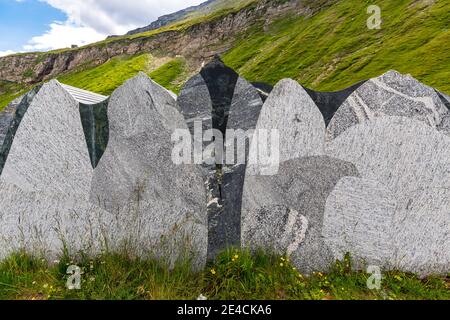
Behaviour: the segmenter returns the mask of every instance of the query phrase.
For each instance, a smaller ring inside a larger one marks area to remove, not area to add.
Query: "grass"
[[[115,89],[128,79],[136,75],[139,71],[143,71],[147,66],[151,57],[148,53],[136,56],[121,56],[112,58],[107,62],[97,67],[84,69],[82,68],[72,73],[60,76],[58,80],[66,84],[78,87],[87,90],[106,95],[110,95]]]
[[[340,1],[311,17],[295,16],[283,17],[265,28],[261,25],[257,25],[240,35],[229,52],[224,57],[225,62],[251,81],[263,81],[273,84],[283,78],[290,77],[311,88],[324,91],[341,89],[363,80],[378,76],[391,69],[404,73],[409,73],[421,81],[445,92],[450,92],[449,76],[450,52],[447,48],[450,38],[449,24],[450,18],[450,1],[437,1],[381,0],[376,3],[381,9],[383,23],[380,30],[369,30],[365,24],[369,16],[366,12],[367,7],[374,1],[362,0],[347,0]]]
[[[155,81],[166,88],[178,94],[185,80],[187,80],[188,74],[186,71],[186,61],[182,58],[178,57],[166,63],[149,74],[150,77]]]
[[[81,69],[59,77],[58,80],[63,83],[105,95],[110,95],[113,91],[127,80],[141,71],[145,72],[154,80],[168,89],[178,92],[183,82],[178,79],[186,76],[184,72],[186,64],[184,58],[157,58],[147,53],[133,56],[118,56],[99,66],[94,68]]]
[[[5,107],[13,100],[23,94],[27,91],[31,89],[31,87],[29,87],[15,83],[6,81],[1,81],[0,79],[0,111]]]
[[[381,290],[371,290],[367,288],[368,274],[351,270],[349,257],[333,266],[328,274],[316,273],[310,276],[301,275],[286,258],[266,254],[259,252],[254,254],[244,251],[229,250],[224,252],[203,270],[198,272],[191,271],[188,262],[179,262],[173,270],[153,260],[134,259],[125,254],[105,254],[93,260],[85,258],[77,262],[64,258],[52,264],[22,253],[12,255],[0,264],[0,299],[117,299],[138,300],[195,299],[201,294],[212,300],[233,299],[309,299],[319,300],[327,299],[450,299],[450,285],[449,278],[435,277],[420,279],[414,275],[397,272],[389,272],[383,275]],[[76,263],[82,270],[81,290],[70,290],[66,288],[68,266]]]

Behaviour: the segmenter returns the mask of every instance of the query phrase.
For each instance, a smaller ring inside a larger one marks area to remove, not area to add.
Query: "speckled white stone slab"
[[[94,172],[90,201],[114,215],[123,227],[117,229],[112,220],[109,230],[114,233],[117,245],[125,241],[139,254],[150,253],[167,259],[172,263],[183,253],[191,254],[196,266],[201,266],[206,262],[207,239],[206,192],[201,173],[196,165],[175,165],[171,157],[173,145],[171,136],[175,129],[188,129],[173,97],[142,73],[129,80],[111,95],[108,110],[110,129],[110,135],[108,147]]]
[[[279,134],[279,158],[280,162],[302,157],[324,155],[325,133],[325,123],[322,115],[316,105],[304,89],[296,81],[289,79],[284,79],[277,84],[263,105],[255,130],[278,130]],[[253,174],[260,174],[262,169],[259,164],[249,164],[247,170]],[[253,142],[250,146],[250,157],[258,153],[257,144]]]
[[[57,81],[51,81],[42,87],[32,100],[15,134],[0,180],[0,258],[3,258],[14,249],[24,249],[32,253],[43,253],[47,257],[53,257],[62,254],[65,246],[70,253],[77,253],[83,249],[90,253],[92,248],[99,248],[98,229],[90,217],[98,211],[88,203],[90,185],[93,172],[80,119],[78,104],[61,86]],[[92,231],[87,235],[87,229]]]
[[[327,200],[323,236],[325,241],[339,259],[348,251],[360,262],[379,265],[383,267],[419,273],[423,275],[435,273],[446,273],[450,268],[450,175],[450,138],[422,122],[402,117],[381,117],[352,127],[330,143],[327,150],[329,155],[355,164],[363,180],[354,179],[341,181]]]
[[[337,111],[333,117],[327,129],[327,141],[335,138],[354,125],[369,120],[382,116],[398,116],[407,117],[422,121],[434,128],[439,128],[444,117],[449,115],[449,111],[444,104],[434,89],[421,83],[409,75],[403,75],[395,71],[390,71],[379,77],[371,79],[366,82],[350,95]]]

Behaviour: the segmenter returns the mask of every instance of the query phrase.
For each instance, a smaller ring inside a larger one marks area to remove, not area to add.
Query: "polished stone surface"
[[[388,116],[398,116],[407,117],[421,121],[435,128],[439,127],[444,117],[448,115],[449,111],[446,107],[433,88],[431,88],[421,83],[409,75],[403,75],[394,71],[390,71],[379,77],[373,78],[366,82],[350,95],[335,114],[330,123],[327,130],[327,139],[330,140],[338,136],[354,125],[379,117]]]
[[[174,144],[170,139],[175,129],[188,129],[173,97],[165,90],[142,73],[120,86],[111,96],[108,108],[109,130],[109,140],[108,147],[94,172],[92,181],[90,201],[114,215],[120,224],[111,221],[110,232],[116,246],[125,243],[141,255],[148,253],[167,258],[171,264],[182,254],[189,254],[197,267],[203,266],[206,260],[207,238],[206,193],[201,172],[197,166],[188,164],[175,165],[171,157]]]

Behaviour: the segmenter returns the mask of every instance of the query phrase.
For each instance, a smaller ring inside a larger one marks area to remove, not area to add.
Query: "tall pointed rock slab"
[[[261,96],[255,88],[243,78],[239,77],[236,82],[230,108],[228,112],[225,136],[224,151],[225,151],[224,158],[225,163],[222,167],[222,176],[221,191],[223,211],[210,216],[210,248],[209,253],[210,257],[214,257],[221,251],[231,246],[239,247],[241,243],[241,206],[245,173],[248,161],[249,146],[251,138],[259,117],[263,103]]]
[[[323,155],[325,142],[325,121],[320,111],[303,87],[300,86],[296,81],[289,79],[285,79],[277,83],[270,95],[265,102],[261,110],[255,130],[259,133],[263,131],[277,133],[279,137],[279,162],[283,162],[289,160],[303,157]],[[250,169],[252,175],[259,175],[265,170],[263,164],[260,163],[256,164],[249,164],[248,169]],[[254,155],[258,154],[258,145],[256,141],[250,145],[250,153]]]
[[[176,129],[189,130],[172,95],[142,73],[129,80],[111,95],[108,108],[109,130],[109,140],[108,147],[94,172],[90,198],[92,203],[98,205],[111,214],[111,220],[107,226],[108,233],[107,237],[110,245],[116,248],[124,245],[141,255],[152,254],[165,259],[172,263],[183,254],[188,254],[194,261],[196,266],[200,267],[205,263],[207,246],[206,194],[201,173],[196,165],[176,165],[172,158],[173,143],[170,138]]]
[[[92,221],[101,218],[103,211],[88,203],[90,185],[92,177],[92,169],[79,114],[78,103],[57,81],[51,81],[36,92],[32,92],[23,99],[18,109],[22,114],[20,124],[12,123],[10,129],[15,132],[11,137],[9,150],[0,179],[0,257],[4,257],[9,253],[21,249],[50,258],[60,255],[65,249],[72,253],[83,251],[87,253],[99,252],[102,243],[100,229]]]

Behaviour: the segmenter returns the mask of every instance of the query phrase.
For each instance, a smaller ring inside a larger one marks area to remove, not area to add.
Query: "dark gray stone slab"
[[[274,250],[276,253],[290,256],[294,264],[303,272],[323,271],[327,269],[333,261],[333,257],[322,236],[323,221],[326,199],[340,179],[346,176],[357,176],[358,172],[352,163],[325,156],[314,156],[294,159],[281,163],[278,174],[271,176],[256,176],[246,173],[242,206],[242,246],[254,249]]]
[[[226,164],[222,170],[222,185],[221,185],[223,204],[223,211],[217,215],[212,215],[211,220],[216,221],[217,228],[210,232],[210,241],[211,255],[213,256],[220,251],[232,246],[236,247],[240,247],[241,207],[244,181],[249,149],[249,138],[244,143],[245,150],[239,152],[238,140],[234,139],[236,133],[240,132],[243,134],[249,130],[255,129],[263,103],[263,102],[258,92],[252,85],[242,78],[238,78],[235,88],[227,123],[227,129],[225,147],[227,148],[226,160]],[[234,154],[230,160],[227,156],[231,154]],[[241,155],[243,161],[238,162]]]
[[[151,254],[168,260],[171,264],[183,254],[189,254],[195,266],[200,267],[206,262],[207,239],[206,191],[202,174],[196,165],[175,165],[172,160],[172,151],[174,144],[170,138],[176,129],[188,129],[173,97],[165,90],[141,73],[117,89],[111,96],[108,108],[109,128],[109,140],[108,147],[94,172],[91,190],[91,202],[106,210],[114,217],[108,227],[111,245],[116,247],[125,244],[139,255]]]
[[[443,93],[438,91],[439,90],[435,90],[438,95],[446,107],[450,110],[450,96],[447,95]]]
[[[194,121],[203,120],[203,133],[210,129],[214,129],[221,133],[225,140],[216,140],[216,151],[224,148],[224,143],[227,138],[227,129],[239,129],[244,131],[255,128],[262,105],[261,93],[253,86],[239,76],[222,62],[218,56],[213,61],[209,63],[201,70],[200,74],[195,76],[186,83],[178,98],[178,103],[192,134],[194,134]],[[218,252],[229,246],[239,246],[240,232],[240,215],[242,188],[245,171],[245,161],[248,151],[248,147],[244,153],[244,164],[235,166],[237,162],[236,149],[233,150],[234,159],[224,159],[222,153],[216,153],[215,165],[204,165],[203,173],[208,189],[209,243],[208,258],[214,258]],[[205,141],[201,145],[205,148],[212,143]],[[201,143],[194,139],[195,144]],[[227,161],[231,165],[225,165]]]
[[[206,83],[200,74],[198,74],[187,81],[187,82],[183,87],[177,100],[178,105],[184,117],[193,138],[193,144],[200,148],[192,150],[192,159],[196,159],[196,157],[203,157],[203,150],[212,142],[203,142],[203,135],[207,130],[211,130],[213,128],[212,117],[212,103],[207,84]],[[202,131],[201,136],[197,137],[194,133],[194,127],[196,122],[201,124]],[[215,164],[211,165],[204,163],[205,170],[204,175],[208,175],[209,171],[215,170]],[[194,153],[198,150],[197,154]]]
[[[91,161],[92,167],[95,168],[107,148],[109,136],[109,123],[107,113],[109,99],[94,105],[89,105],[80,103],[79,109],[84,132],[90,157]]]
[[[305,87],[304,88],[311,98],[316,104],[323,116],[327,127],[336,112],[346,99],[365,82],[363,81],[343,90],[334,92],[323,92],[315,91]]]
[[[253,82],[251,83],[257,90],[259,95],[263,102],[265,102],[265,101],[270,94],[274,87],[266,83],[260,82]]]
[[[335,114],[328,127],[327,132],[327,136],[328,140],[335,138],[354,125],[366,121],[382,116],[397,116],[408,117],[422,121],[435,128],[439,127],[443,119],[450,112],[436,93],[434,89],[424,85],[409,75],[403,75],[394,71],[390,71],[385,74],[377,78],[372,79],[366,82],[350,95]]]
[[[19,126],[21,121],[34,97],[41,87],[42,86],[37,86],[29,92],[11,102],[0,114],[0,176],[1,174],[9,153],[9,151],[13,142],[15,134]]]
[[[239,76],[236,72],[224,64],[218,55],[212,61],[203,67],[200,73],[206,84],[207,85],[212,104],[212,120],[213,128],[220,130],[224,135],[227,127],[228,115],[229,114],[236,86]]]

